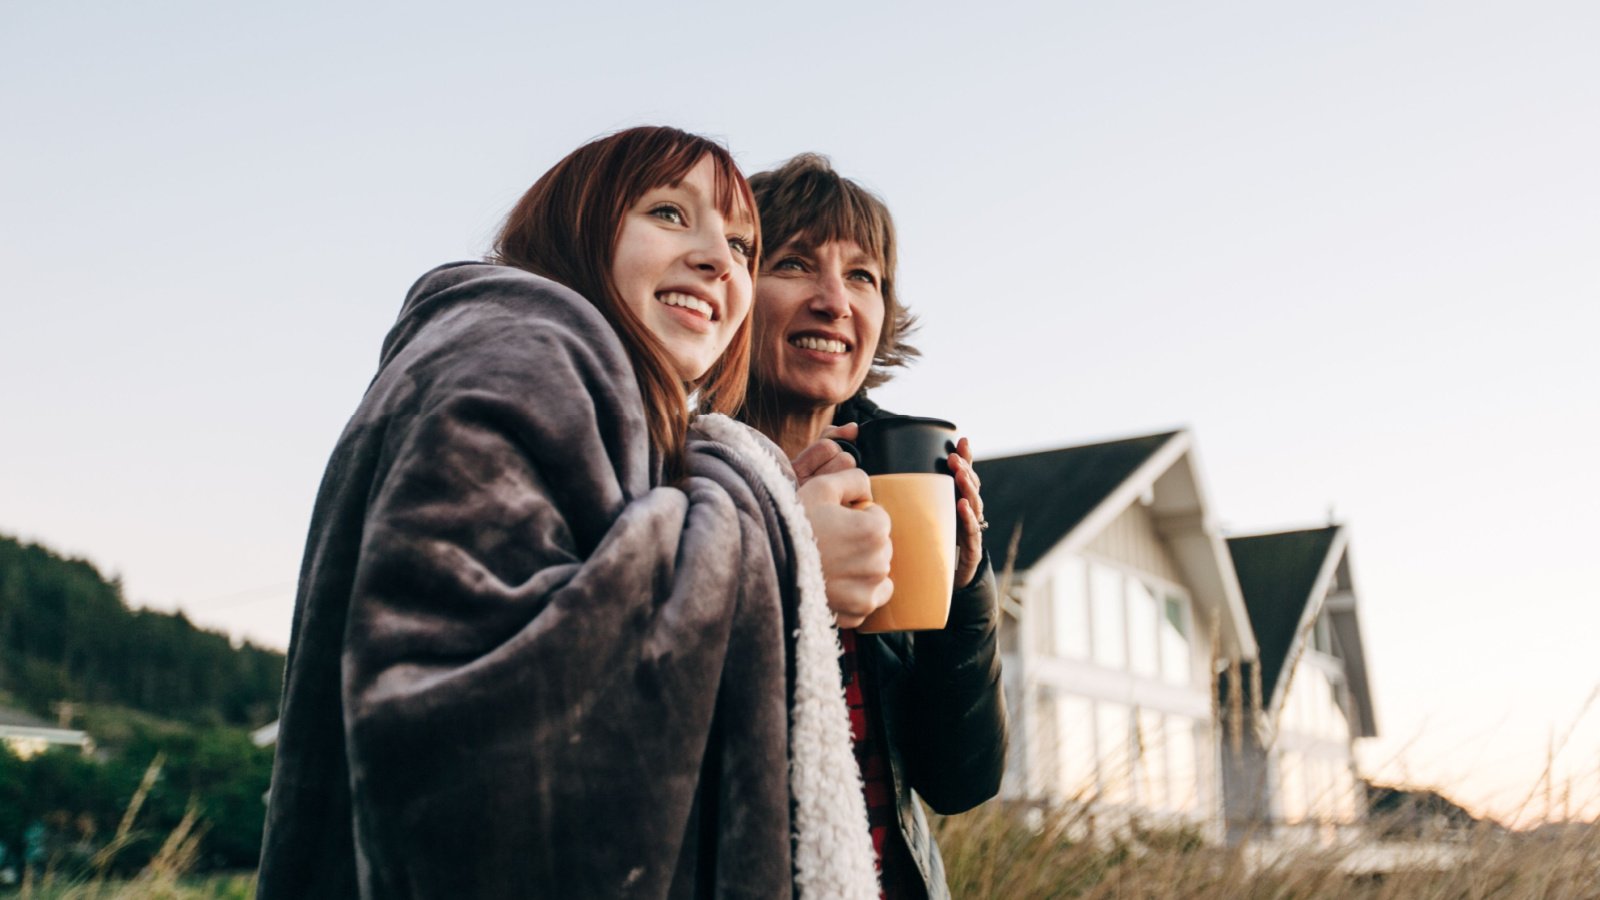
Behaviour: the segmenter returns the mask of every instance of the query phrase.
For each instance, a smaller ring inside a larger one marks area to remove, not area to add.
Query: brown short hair
[[[749,179],[759,214],[766,247],[779,248],[796,239],[810,247],[841,240],[852,241],[877,260],[882,268],[881,292],[885,305],[883,324],[872,366],[864,380],[862,389],[879,386],[892,378],[891,368],[903,366],[921,353],[905,340],[916,326],[916,320],[899,301],[896,291],[896,238],[892,217],[881,199],[858,184],[838,174],[824,155],[802,152],[775,169],[757,174]]]
[[[569,154],[536,181],[512,209],[495,241],[489,260],[542,275],[576,290],[598,308],[618,334],[629,353],[644,402],[652,449],[659,454],[667,480],[675,481],[683,474],[688,414],[686,390],[659,341],[618,295],[611,275],[617,242],[627,210],[649,190],[681,180],[705,157],[713,159],[715,200],[725,217],[739,207],[753,212],[756,207],[750,187],[725,148],[706,138],[668,127],[643,125],[592,141]],[[693,388],[699,390],[699,407],[729,414],[741,405],[748,375],[751,317],[747,315],[736,331],[727,349]],[[760,248],[759,232],[747,266],[754,280]]]

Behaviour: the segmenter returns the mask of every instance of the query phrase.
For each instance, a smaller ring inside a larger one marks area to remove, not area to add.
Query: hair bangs
[[[747,270],[754,275],[757,270],[762,250],[761,224],[754,195],[747,181],[728,152],[722,147],[713,144],[707,152],[713,163],[715,196],[714,200],[720,213],[728,220],[742,222],[750,228],[750,254],[746,262]]]
[[[713,202],[720,213],[729,220],[742,219],[751,229],[752,252],[745,266],[754,275],[760,256],[760,222],[753,193],[730,153],[717,143],[700,136],[680,132],[672,135],[653,135],[662,145],[634,154],[635,159],[641,158],[646,162],[629,173],[617,173],[624,188],[616,194],[617,206],[613,220],[619,234],[626,209],[653,188],[680,183],[703,159],[710,157],[713,170]]]
[[[814,214],[810,222],[798,226],[790,239],[808,248],[815,248],[831,242],[852,242],[887,269],[891,268],[889,257],[891,252],[883,217],[860,196],[830,185],[814,208]]]

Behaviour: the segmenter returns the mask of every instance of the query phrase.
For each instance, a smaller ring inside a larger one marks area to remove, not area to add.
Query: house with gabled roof
[[[28,759],[53,747],[74,747],[85,753],[93,752],[93,743],[84,731],[57,727],[45,720],[24,711],[0,706],[0,742],[14,755],[22,759]]]
[[[1326,527],[1228,538],[1227,542],[1259,648],[1259,658],[1241,668],[1243,679],[1218,685],[1226,738],[1223,742],[1226,821],[1229,840],[1313,837],[1332,839],[1362,822],[1367,806],[1364,787],[1354,764],[1354,740],[1378,734],[1350,564],[1348,529],[1334,523]]]
[[[1191,823],[1222,835],[1223,789],[1214,672],[1256,657],[1257,649],[1231,558],[1216,524],[1189,430],[978,461],[987,521],[986,547],[1002,581],[1002,653],[1012,725],[1012,751],[1002,795],[1039,804],[1089,802],[1103,821],[1156,820]]]

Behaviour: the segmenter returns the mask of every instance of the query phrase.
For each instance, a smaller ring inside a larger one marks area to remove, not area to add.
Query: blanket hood
[[[594,324],[609,332],[610,326],[595,306],[575,291],[552,280],[518,268],[483,262],[461,261],[440,265],[421,276],[409,290],[396,321],[384,339],[380,356],[380,370],[402,351],[425,325],[449,311],[467,303],[487,301],[513,306],[522,298],[538,296],[547,301],[553,295],[568,299],[579,313],[593,316]]]

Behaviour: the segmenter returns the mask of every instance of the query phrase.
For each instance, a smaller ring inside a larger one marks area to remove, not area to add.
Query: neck
[[[766,427],[760,429],[781,448],[786,456],[792,459],[808,446],[819,439],[823,430],[832,424],[836,405],[831,404],[826,406],[790,411],[778,416]]]

